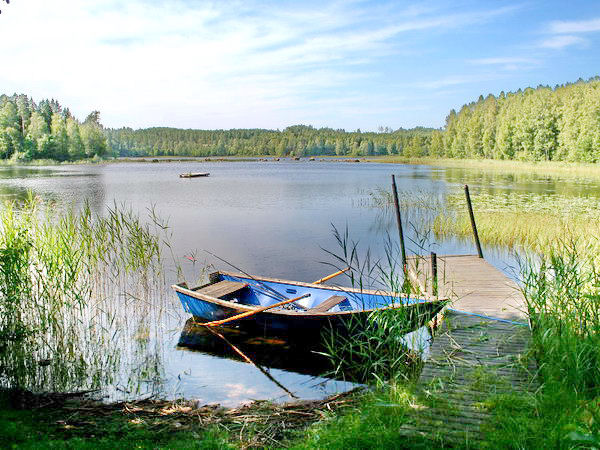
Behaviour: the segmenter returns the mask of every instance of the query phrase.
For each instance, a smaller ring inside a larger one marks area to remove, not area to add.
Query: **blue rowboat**
[[[241,328],[261,332],[265,335],[300,335],[305,338],[318,337],[324,328],[349,329],[348,324],[354,320],[364,320],[374,311],[384,309],[398,310],[399,316],[407,320],[407,332],[424,325],[441,312],[447,303],[447,299],[415,298],[405,294],[331,286],[247,275],[220,271],[210,274],[210,283],[190,289],[184,283],[173,285],[185,311],[193,315],[198,322],[218,321],[243,313],[252,312],[264,307],[289,299],[307,295],[296,302],[284,306],[271,309],[229,323],[228,327],[234,324]]]

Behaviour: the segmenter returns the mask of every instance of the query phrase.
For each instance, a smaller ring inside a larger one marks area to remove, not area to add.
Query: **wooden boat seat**
[[[307,311],[311,312],[326,312],[328,311],[345,300],[346,300],[346,296],[334,295],[325,300],[317,306],[312,308]]]
[[[229,294],[234,293],[248,286],[247,283],[231,281],[221,281],[216,283],[206,286],[198,290],[197,292],[211,297],[220,298]]]

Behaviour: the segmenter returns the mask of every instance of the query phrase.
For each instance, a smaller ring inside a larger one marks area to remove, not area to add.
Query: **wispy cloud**
[[[517,57],[489,57],[487,58],[481,58],[469,60],[468,62],[473,65],[500,68],[507,71],[512,71],[530,69],[540,64],[539,60],[535,58]]]
[[[594,18],[594,19],[578,21],[558,21],[550,22],[549,29],[550,33],[563,34],[584,33],[600,31],[600,18]]]
[[[0,28],[0,59],[9,70],[0,70],[0,85],[3,91],[25,92],[39,98],[51,96],[59,99],[81,117],[94,108],[102,111],[104,123],[109,126],[135,126],[166,125],[201,128],[251,126],[281,127],[314,117],[333,117],[338,126],[346,116],[356,123],[361,111],[387,111],[391,114],[412,107],[405,90],[410,88],[435,89],[466,84],[478,79],[478,75],[440,76],[448,70],[440,65],[438,72],[428,71],[431,81],[419,81],[418,67],[424,54],[437,51],[445,36],[454,36],[518,11],[520,5],[505,7],[453,8],[433,3],[416,6],[405,6],[392,1],[377,2],[329,0],[289,3],[270,2],[268,6],[251,1],[219,2],[189,1],[158,2],[154,0],[88,0],[82,3],[63,0],[30,0],[12,3],[3,13]],[[487,58],[472,63],[483,66],[497,65],[506,68],[527,62],[518,58]],[[394,107],[385,105],[391,83],[399,90]],[[401,77],[389,69],[394,63],[403,72]],[[409,92],[414,99],[419,93]]]
[[[425,81],[418,82],[413,85],[416,87],[426,89],[440,89],[449,87],[454,86],[467,84],[481,81],[481,77],[471,76],[466,75],[464,76],[449,76],[433,80]]]
[[[558,35],[543,40],[539,43],[540,47],[544,48],[555,49],[562,49],[569,46],[576,45],[582,45],[587,43],[588,41],[582,37],[571,35]]]
[[[589,43],[588,39],[579,35],[600,31],[600,18],[576,21],[552,21],[547,27],[547,31],[551,36],[539,42],[539,46],[543,48],[554,49],[563,49],[570,46],[577,45],[581,46]]]

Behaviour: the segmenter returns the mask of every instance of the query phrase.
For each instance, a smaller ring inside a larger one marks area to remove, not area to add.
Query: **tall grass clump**
[[[129,209],[117,205],[107,209],[105,216],[94,214],[87,203],[79,212],[71,209],[55,214],[51,206],[30,195],[24,203],[6,202],[0,208],[0,387],[19,390],[46,391],[61,391],[98,388],[114,382],[122,369],[123,341],[141,342],[132,338],[132,333],[147,335],[143,330],[160,312],[152,303],[151,291],[161,276],[161,242],[155,230],[145,224]],[[149,360],[145,355],[140,357],[144,361]]]
[[[427,316],[426,307],[408,312],[407,308],[376,309],[365,316],[354,318],[346,323],[342,329],[332,329],[325,331],[323,335],[324,355],[328,357],[333,366],[332,375],[338,378],[367,383],[386,383],[392,380],[412,378],[420,370],[421,364],[420,353],[428,342],[422,335],[408,336],[415,328],[417,321],[421,320],[420,315]],[[384,254],[381,258],[373,259],[369,249],[363,255],[358,247],[358,243],[350,240],[348,229],[342,234],[334,227],[333,234],[341,250],[336,252],[326,251],[336,261],[335,268],[348,267],[352,269],[347,273],[351,286],[360,290],[356,297],[357,301],[364,290],[373,290],[386,295],[390,305],[401,303],[415,290],[405,277],[402,264],[398,257],[399,251],[388,236],[385,242]]]
[[[555,379],[566,383],[579,392],[595,396],[600,395],[600,271],[593,255],[581,253],[576,242],[566,242],[561,247],[550,249],[548,257],[543,257],[537,262],[530,260],[521,269],[524,284],[523,290],[532,324],[534,341],[543,376],[548,379]]]
[[[582,251],[583,244],[573,241],[561,241],[547,251],[545,256],[526,259],[521,268],[523,276],[523,290],[532,326],[533,345],[538,363],[541,381],[546,398],[560,399],[562,415],[559,419],[559,439],[590,445],[594,448],[600,447],[600,272],[594,245]]]

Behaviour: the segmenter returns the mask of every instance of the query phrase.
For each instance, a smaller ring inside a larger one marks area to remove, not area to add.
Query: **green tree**
[[[100,114],[98,111],[94,111],[88,115],[81,128],[81,136],[83,140],[85,148],[86,156],[91,157],[97,156],[100,157],[104,155],[107,149],[106,140],[100,120]]]

